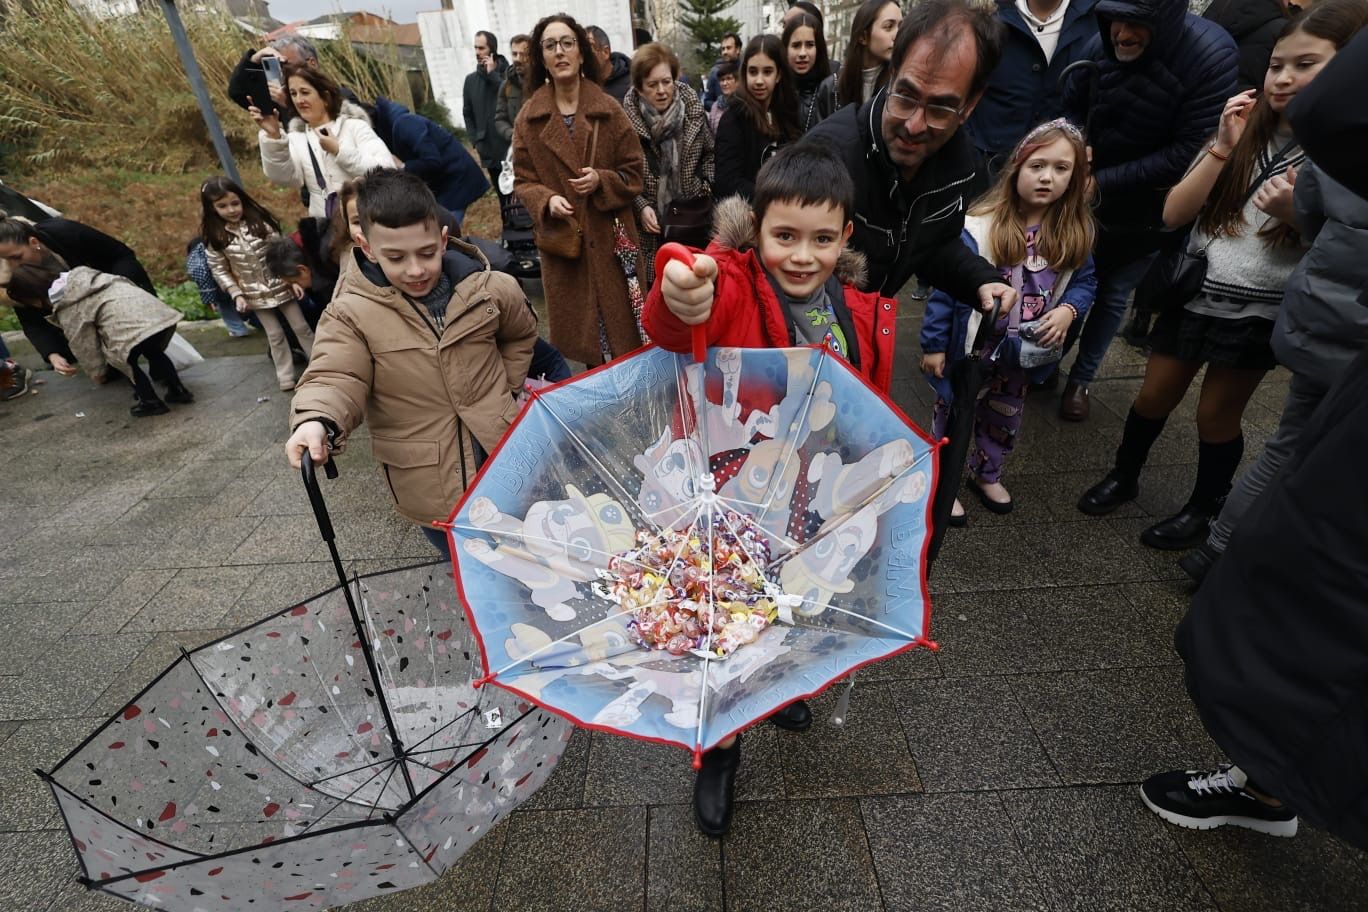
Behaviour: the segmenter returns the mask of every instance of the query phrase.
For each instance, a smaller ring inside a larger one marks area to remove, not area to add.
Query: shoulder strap
[[[327,184],[321,168],[313,149],[313,145],[306,130],[304,134],[304,138],[314,173],[321,192],[326,192]]]
[[[598,130],[598,118],[594,118],[591,129],[591,141],[588,159],[587,166],[592,168],[596,153]]]

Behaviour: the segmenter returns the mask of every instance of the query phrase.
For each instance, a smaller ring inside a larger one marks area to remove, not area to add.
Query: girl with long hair
[[[780,38],[789,69],[793,75],[798,105],[798,124],[804,134],[836,110],[835,81],[833,77],[822,21],[806,12],[788,18]]]
[[[719,200],[737,194],[749,199],[754,192],[755,180],[760,168],[780,147],[801,137],[793,75],[787,68],[784,46],[778,36],[760,35],[749,40],[741,58],[739,82],[718,125],[716,140],[716,178],[715,195]]]
[[[1366,3],[1328,0],[1288,23],[1274,46],[1261,93],[1248,90],[1228,99],[1215,135],[1183,179],[1168,193],[1162,217],[1171,229],[1194,222],[1187,250],[1204,252],[1208,267],[1199,292],[1191,301],[1174,301],[1157,319],[1150,336],[1150,353],[1142,386],[1129,411],[1112,471],[1083,494],[1077,506],[1085,514],[1104,515],[1138,496],[1140,472],[1170,413],[1181,403],[1197,374],[1205,367],[1197,409],[1198,467],[1192,492],[1179,512],[1145,529],[1139,538],[1147,546],[1163,550],[1184,550],[1202,544],[1231,487],[1243,455],[1242,417],[1249,401],[1267,372],[1277,364],[1270,342],[1284,290],[1306,247],[1296,227],[1291,197],[1297,169],[1305,160],[1286,120],[1287,106],[1365,22]]]
[[[288,322],[305,354],[311,354],[313,334],[301,310],[293,287],[272,274],[266,265],[266,247],[270,240],[280,235],[279,221],[237,184],[226,177],[218,176],[205,180],[200,190],[202,216],[201,231],[210,272],[217,283],[232,300],[239,313],[272,310]],[[280,320],[262,313],[259,320],[267,336],[280,389],[291,390],[295,387],[294,365],[289,343]]]
[[[902,9],[895,0],[864,0],[853,17],[850,36],[836,85],[836,108],[852,104],[862,104],[874,96],[878,90],[890,81],[890,64],[894,41],[903,17]]]
[[[1013,508],[1012,498],[999,479],[1021,429],[1027,386],[1056,368],[1054,361],[1028,370],[1012,359],[1008,336],[1013,327],[1043,349],[1061,349],[1068,330],[1091,306],[1097,285],[1092,259],[1096,230],[1087,195],[1088,161],[1083,132],[1063,119],[1037,126],[1021,140],[991,190],[968,211],[963,236],[966,244],[1002,270],[1003,277],[1019,294],[1012,311],[1000,316],[986,351],[994,353],[986,382],[977,401],[968,465],[979,499],[990,512],[1005,514]],[[924,354],[920,366],[937,393],[932,434],[944,435],[953,394],[947,378],[947,367],[966,356],[983,318],[976,302],[956,301],[940,290],[928,299],[921,337]],[[952,513],[952,525],[964,525],[964,509],[957,500]]]

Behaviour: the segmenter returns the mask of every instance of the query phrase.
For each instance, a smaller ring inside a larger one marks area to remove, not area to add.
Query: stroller
[[[535,243],[532,218],[516,194],[509,194],[501,203],[502,229],[501,240],[502,246],[511,256],[513,260],[511,272],[521,279],[539,278],[541,270],[540,255]]]

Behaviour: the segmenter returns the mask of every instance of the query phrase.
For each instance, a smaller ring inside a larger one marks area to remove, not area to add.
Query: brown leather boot
[[[1060,404],[1059,414],[1064,420],[1081,422],[1087,419],[1090,413],[1089,393],[1087,387],[1070,380],[1066,385]]]

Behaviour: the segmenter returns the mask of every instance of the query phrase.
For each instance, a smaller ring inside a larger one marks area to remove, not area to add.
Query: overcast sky
[[[344,11],[364,10],[388,16],[395,21],[403,23],[415,22],[417,12],[441,9],[440,0],[301,0],[270,0],[269,6],[272,17],[285,22],[310,19],[342,9]]]

